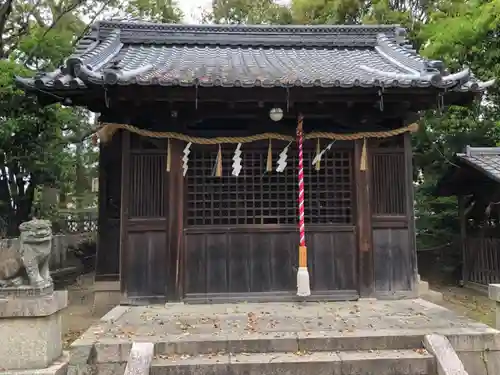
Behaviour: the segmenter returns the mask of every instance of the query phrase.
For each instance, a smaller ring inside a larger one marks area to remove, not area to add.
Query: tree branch
[[[51,30],[55,28],[58,23],[66,14],[70,13],[76,9],[86,1],[84,0],[77,0],[71,4],[67,7],[62,9],[60,13],[55,17],[52,22],[49,26],[44,32],[41,37],[41,40],[43,40]],[[36,50],[38,46],[38,44],[32,48],[27,57],[24,64],[26,67],[30,65],[31,61]]]
[[[83,38],[90,29],[92,25],[96,20],[99,15],[106,9],[106,7],[110,5],[113,0],[107,0],[102,6],[94,15],[89,22],[80,35],[73,41],[72,46],[75,47],[78,42]]]
[[[93,134],[97,132],[101,127],[102,126],[96,126],[88,129],[78,134],[66,137],[62,137],[61,144],[70,144],[81,143]]]
[[[13,2],[15,0],[7,0],[4,4],[0,6],[0,58],[4,58],[4,46],[3,37],[8,18],[12,12]]]

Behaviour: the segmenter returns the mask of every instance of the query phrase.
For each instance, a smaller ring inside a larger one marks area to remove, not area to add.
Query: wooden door
[[[181,188],[179,184],[180,158],[177,145],[174,143],[171,150],[171,171],[167,173],[167,142],[160,140],[149,141],[142,139],[135,142],[125,141],[123,146],[124,174],[122,188],[123,196],[122,213],[123,217],[121,251],[122,255],[121,268],[121,286],[123,297],[131,303],[135,300],[150,301],[176,300],[179,294],[180,252],[180,245],[177,226],[182,225],[182,199]],[[149,142],[148,148],[143,146]],[[133,148],[128,147],[131,143]]]

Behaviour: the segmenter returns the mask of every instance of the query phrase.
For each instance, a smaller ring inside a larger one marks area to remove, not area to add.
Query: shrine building
[[[355,300],[361,297],[392,298],[411,298],[417,295],[417,282],[411,132],[417,130],[418,111],[455,104],[468,104],[494,82],[479,82],[468,69],[453,73],[448,71],[441,61],[430,61],[420,56],[409,46],[404,29],[393,25],[329,26],[257,26],[179,25],[110,21],[99,21],[91,29],[61,67],[52,72],[40,73],[32,78],[16,77],[17,83],[27,92],[37,95],[40,105],[60,104],[86,107],[99,115],[100,125],[93,136],[99,140],[99,210],[96,281],[119,283],[121,303],[132,304],[183,300],[189,302],[294,300]],[[298,291],[298,273],[307,272],[310,293]],[[299,171],[299,146],[302,150],[303,169]]]

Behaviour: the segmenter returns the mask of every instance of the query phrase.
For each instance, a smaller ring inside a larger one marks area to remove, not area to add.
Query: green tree
[[[135,17],[140,19],[154,22],[171,23],[180,23],[184,15],[178,6],[176,1],[172,0],[133,0],[128,2],[126,9],[128,14],[132,17]]]
[[[45,107],[39,105],[33,96],[28,96],[15,87],[12,79],[14,75],[28,76],[40,70],[52,71],[69,55],[80,38],[89,30],[90,24],[106,14],[111,17],[125,14],[125,18],[140,18],[148,21],[179,22],[183,15],[173,0],[152,1],[140,0],[5,0],[0,5],[0,219],[8,235],[16,235],[19,223],[27,219],[32,212],[36,188],[46,185],[59,187],[65,195],[83,195],[90,189],[90,178],[95,175],[96,149],[87,143],[80,143],[83,135],[88,134],[91,126],[89,112],[76,108],[65,108],[58,104]]]
[[[417,223],[419,231],[426,234],[418,237],[421,247],[432,246],[444,240],[449,242],[458,232],[458,210],[456,198],[436,198],[434,188],[436,183],[452,165],[453,154],[464,151],[465,145],[478,146],[494,146],[500,144],[500,112],[498,85],[489,90],[481,102],[477,102],[470,108],[450,107],[442,116],[433,112],[428,112],[423,120],[421,129],[414,140],[415,160],[416,167],[421,173],[422,183],[417,189],[417,200],[420,213]],[[441,4],[442,8],[430,11],[428,23],[423,26],[419,36],[424,43],[423,54],[431,58],[444,60],[450,68],[456,70],[468,66],[481,80],[487,80],[500,75],[500,52],[497,46],[500,27],[500,0],[488,1],[450,2]]]
[[[211,9],[203,15],[203,22],[212,22],[218,24],[288,24],[292,23],[292,16],[288,7],[278,4],[271,0],[213,0]]]

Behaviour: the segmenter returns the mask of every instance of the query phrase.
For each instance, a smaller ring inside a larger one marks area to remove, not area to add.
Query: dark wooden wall
[[[113,143],[102,147],[100,211],[106,214],[100,220],[98,260],[98,275],[116,275],[118,263],[122,291],[125,301],[133,303],[184,299],[191,301],[226,299],[270,299],[293,295],[296,288],[297,247],[295,159],[291,150],[286,175],[259,175],[256,170],[264,170],[266,152],[248,149],[243,153],[245,171],[253,170],[251,174],[234,178],[230,176],[231,162],[224,160],[224,177],[209,177],[217,148],[197,160],[191,159],[187,177],[182,177],[181,160],[184,142],[171,141],[171,170],[167,173],[167,141],[142,138],[126,132],[113,136]],[[363,141],[336,145],[319,172],[310,164],[316,149],[310,145],[306,149],[306,225],[309,267],[313,295],[327,299],[354,299],[360,296],[403,296],[415,290],[416,272],[410,135],[386,142],[369,141],[367,171],[360,171]],[[273,149],[273,169],[283,145],[278,144]],[[252,183],[253,197],[245,196],[245,183]],[[112,147],[121,148],[121,157],[110,158]],[[225,158],[231,158],[234,149],[224,149]],[[118,203],[109,204],[110,198],[117,199],[117,189],[120,193]]]

